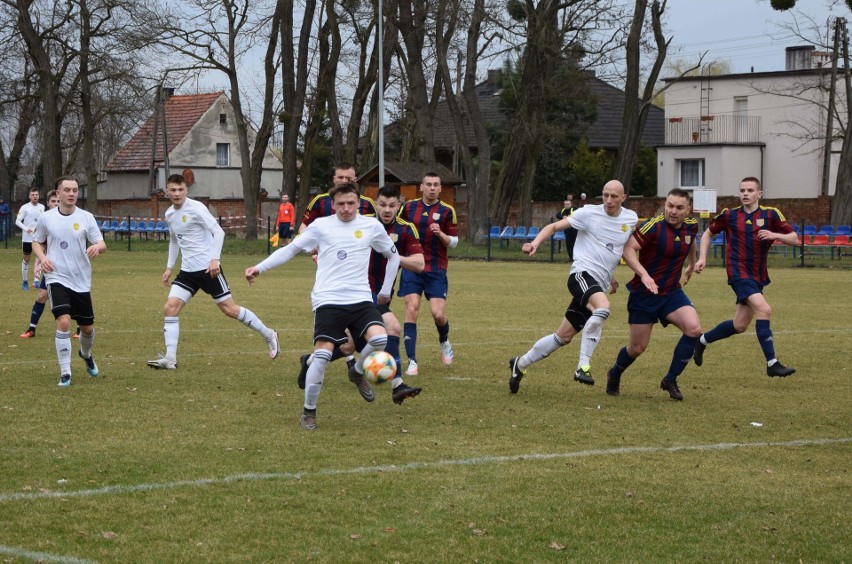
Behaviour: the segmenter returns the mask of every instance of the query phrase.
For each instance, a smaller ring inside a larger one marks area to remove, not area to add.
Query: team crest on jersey
[[[184,213],[181,218],[181,221],[184,223],[188,222],[187,221],[187,217]]]
[[[691,244],[692,240],[692,236],[690,235],[686,235],[684,238],[684,240],[687,245]]]
[[[80,227],[79,223],[74,223],[72,227],[74,231],[75,230],[76,231],[80,229]]]
[[[339,260],[343,260],[347,258],[347,252],[344,250],[339,250],[336,255]]]
[[[61,241],[60,244],[60,248],[62,248],[64,250],[68,248],[68,243],[65,241]]]
[[[756,225],[759,227],[763,227],[765,223],[765,220],[762,218],[760,218],[756,220]]]
[[[391,240],[395,243],[398,241],[399,237],[400,236],[396,233],[392,233],[389,235]]]
[[[622,224],[621,229],[622,232],[627,232],[628,230],[628,226],[626,224]]]
[[[356,239],[359,239],[363,237],[363,232],[360,230],[355,230],[354,235]]]
[[[441,220],[440,219],[441,216],[439,212],[436,212],[432,214],[432,219],[435,221]]]

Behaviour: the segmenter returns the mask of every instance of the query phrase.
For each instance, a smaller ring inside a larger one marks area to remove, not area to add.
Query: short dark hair
[[[179,174],[172,174],[167,178],[166,185],[171,184],[186,184],[186,181],[183,175]]]
[[[686,198],[689,202],[690,198],[690,194],[688,191],[681,188],[673,188],[668,192],[667,196],[670,195]]]
[[[339,163],[335,165],[334,169],[337,170],[343,170],[352,169],[357,171],[357,170],[356,166],[352,163],[344,161]]]
[[[398,186],[384,186],[378,189],[378,196],[382,196],[388,198],[400,198],[400,190]]]
[[[439,174],[435,172],[431,171],[427,171],[423,176],[424,181],[426,177],[428,177],[441,178]]]
[[[54,189],[58,189],[62,182],[67,181],[72,181],[77,182],[77,180],[74,176],[66,175],[65,176],[61,176],[57,178],[54,184]],[[39,191],[39,187],[31,187],[29,192],[35,191]]]
[[[58,191],[55,189],[53,189],[48,192],[46,196],[46,199],[49,200],[54,197],[57,196],[58,196]]]
[[[348,181],[347,183],[345,183],[333,186],[329,191],[329,196],[333,201],[336,195],[343,194],[354,193],[355,195],[360,197],[360,192],[357,185]]]
[[[754,182],[757,186],[757,190],[762,190],[762,188],[760,180],[755,177],[751,176],[743,178],[740,182],[741,185],[744,182]]]

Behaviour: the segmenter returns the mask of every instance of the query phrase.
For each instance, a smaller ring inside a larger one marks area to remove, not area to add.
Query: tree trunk
[[[96,215],[99,213],[97,183],[99,166],[95,159],[94,142],[96,136],[92,105],[92,88],[90,79],[91,27],[91,17],[87,0],[79,0],[80,16],[80,80],[81,108],[83,124],[82,136],[84,161],[87,181],[86,202],[88,211]]]
[[[406,49],[405,64],[410,107],[413,117],[410,145],[412,159],[420,162],[431,163],[435,161],[433,129],[433,115],[429,101],[429,89],[426,81],[423,56],[427,26],[427,15],[429,3],[418,0],[399,0],[399,31]],[[435,77],[436,87],[440,78]]]
[[[831,220],[834,225],[852,225],[852,134],[849,133],[852,129],[852,76],[850,76],[850,62],[848,44],[848,34],[844,22],[842,35],[843,40],[844,74],[846,105],[846,126],[839,160],[835,190],[832,206]]]

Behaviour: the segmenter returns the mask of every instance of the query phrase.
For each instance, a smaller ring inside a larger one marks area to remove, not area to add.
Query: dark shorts
[[[375,306],[381,315],[383,315],[387,313],[391,313],[390,306],[390,302],[386,304],[378,304],[378,294],[372,292],[373,302]]]
[[[32,242],[22,242],[22,250],[23,254],[28,255],[32,254],[33,249],[32,244]]]
[[[738,280],[729,283],[736,296],[736,304],[745,304],[747,300],[751,295],[759,293],[762,294],[764,286],[753,280]]]
[[[189,291],[193,297],[199,289],[206,293],[216,300],[223,298],[230,295],[230,290],[223,271],[220,266],[220,274],[214,278],[210,277],[209,273],[202,271],[188,272],[181,270],[178,275],[173,281],[172,284]]]
[[[605,291],[589,273],[583,271],[569,276],[567,286],[573,298],[565,313],[565,317],[578,332],[582,330],[588,320],[591,316],[591,313],[587,306],[589,298],[594,294]]]
[[[397,296],[402,297],[411,294],[424,294],[427,300],[434,298],[440,298],[446,300],[448,293],[448,281],[446,271],[416,273],[408,270],[403,270],[400,279],[400,288]]]
[[[63,315],[68,315],[81,326],[88,326],[94,324],[94,315],[92,301],[90,292],[79,293],[69,289],[63,285],[58,283],[52,283],[47,286],[51,307],[51,311],[56,319]]]
[[[285,239],[292,238],[292,228],[291,223],[282,223],[278,225],[278,229],[279,239]]]
[[[381,315],[374,304],[369,302],[357,303],[359,304],[321,306],[315,311],[314,330],[314,341],[325,341],[340,345],[348,341],[347,328],[357,343],[360,337],[363,343],[364,334],[370,326],[377,325],[384,327]]]
[[[656,295],[646,292],[630,292],[627,305],[628,309],[628,324],[653,324],[659,321],[663,327],[668,326],[667,316],[679,309],[686,306],[694,306],[681,288],[671,293],[664,295]]]

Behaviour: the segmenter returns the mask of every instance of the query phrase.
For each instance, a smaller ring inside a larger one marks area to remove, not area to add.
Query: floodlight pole
[[[384,114],[383,91],[383,18],[382,0],[378,0],[378,12],[377,17],[378,23],[377,27],[378,39],[378,87],[379,91],[378,102],[378,185],[379,189],[385,185],[384,149],[383,116]]]

